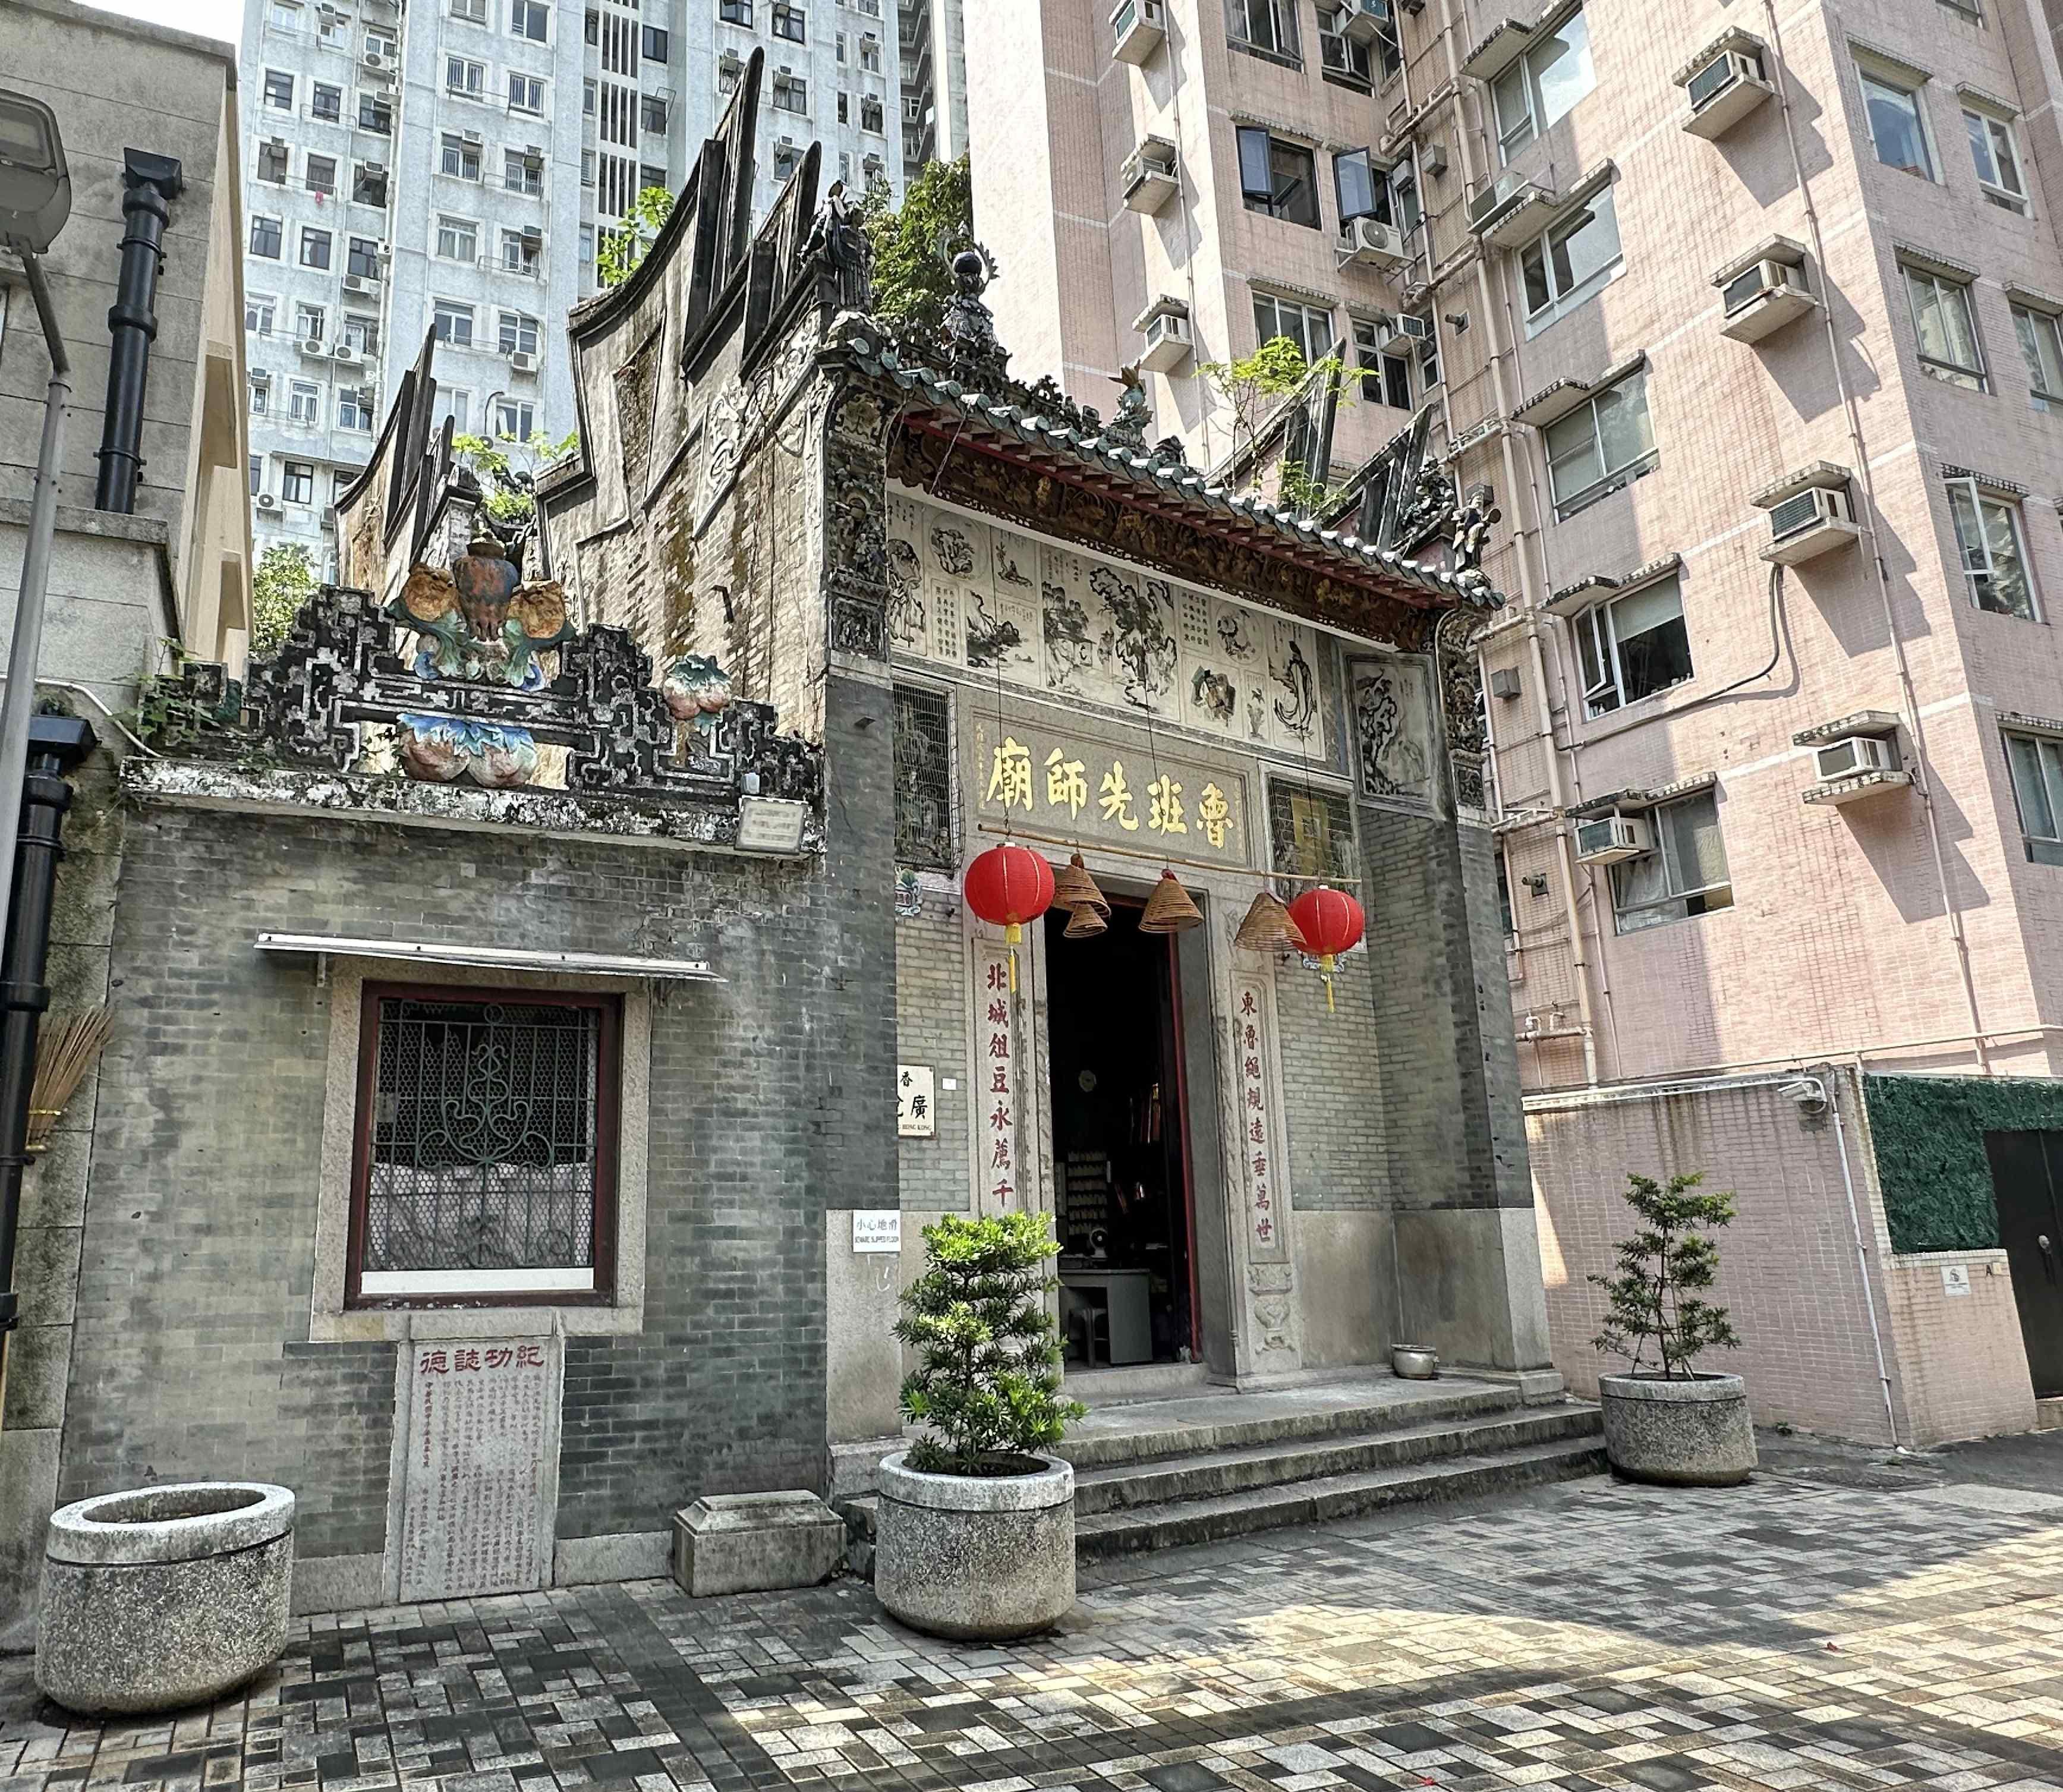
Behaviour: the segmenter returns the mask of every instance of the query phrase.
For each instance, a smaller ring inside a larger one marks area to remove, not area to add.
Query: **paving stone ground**
[[[23,1660],[0,1662],[0,1792],[701,1792],[751,1787],[1295,1792],[1318,1788],[1622,1789],[1924,1787],[2063,1792],[2063,1494],[1948,1479],[1842,1485],[1785,1468],[1739,1490],[1663,1493],[1595,1479],[1472,1506],[1434,1509],[1130,1560],[1084,1576],[1080,1606],[1059,1633],[1017,1647],[979,1649],[922,1639],[884,1619],[864,1584],[692,1602],[663,1581],[408,1608],[304,1621],[279,1667],[242,1699],[166,1722],[78,1725],[37,1700]]]

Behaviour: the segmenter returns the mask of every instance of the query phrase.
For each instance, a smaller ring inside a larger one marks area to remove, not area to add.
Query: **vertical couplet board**
[[[549,1584],[555,1513],[561,1364],[557,1339],[536,1336],[512,1339],[456,1339],[412,1343],[405,1349],[406,1385],[400,1390],[404,1432],[398,1503],[399,1596],[401,1601],[428,1600],[540,1589]]]
[[[1260,980],[1241,976],[1233,983],[1234,1033],[1238,1096],[1236,1126],[1247,1200],[1249,1257],[1261,1259],[1281,1258],[1285,1253],[1280,1208],[1282,1186],[1271,1103],[1266,990]]]
[[[1015,997],[1010,986],[1010,948],[979,938],[971,954],[976,1056],[973,1082],[975,1211],[977,1217],[997,1215],[1036,1205],[1020,1174],[1019,1125],[1025,1067],[1020,1054]]]

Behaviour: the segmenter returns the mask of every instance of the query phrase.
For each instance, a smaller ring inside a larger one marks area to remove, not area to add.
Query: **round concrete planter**
[[[1628,1478],[1662,1485],[1695,1486],[1732,1485],[1747,1481],[1758,1463],[1743,1381],[1737,1375],[1701,1375],[1689,1380],[1667,1380],[1642,1376],[1603,1376],[1599,1379],[1607,1451],[1612,1469]]]
[[[156,1712],[211,1702],[248,1681],[276,1660],[285,1644],[293,1558],[295,1495],[284,1486],[205,1482],[162,1486],[97,1497],[59,1509],[49,1520],[34,1675],[40,1689],[55,1702],[81,1714]]]
[[[956,1640],[994,1641],[1023,1636],[1049,1627],[1074,1605],[1076,1595],[1073,1469],[1065,1461],[1040,1456],[1039,1473],[975,1478],[925,1473],[907,1468],[905,1452],[897,1452],[880,1464],[875,1585],[879,1601],[891,1615],[920,1631]]]

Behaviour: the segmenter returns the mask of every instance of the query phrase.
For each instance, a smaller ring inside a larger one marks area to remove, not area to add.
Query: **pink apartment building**
[[[1487,570],[1510,603],[1478,637],[1490,788],[1451,798],[1498,838],[1514,1016],[1558,1366],[1580,1388],[1603,1366],[1591,1348],[1625,1171],[1700,1170],[1740,1196],[1724,1277],[1760,1416],[1869,1440],[1920,1444],[2062,1418],[2063,1280],[2063,388],[2061,1],[1958,0],[1048,0],[994,9],[967,43],[977,230],[1006,272],[991,293],[1005,339],[1088,403],[1107,403],[1120,364],[1143,364],[1160,432],[1179,432],[1194,463],[1234,474],[1232,408],[1204,370],[1284,334],[1314,357],[1337,348],[1355,374],[1332,442],[1337,482],[1429,404],[1434,443],[1503,511]],[[1357,510],[1345,496],[1322,518],[1351,532]]]

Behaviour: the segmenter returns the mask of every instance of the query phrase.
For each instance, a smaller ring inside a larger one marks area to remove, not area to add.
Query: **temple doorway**
[[[1108,932],[1086,940],[1062,940],[1068,915],[1056,910],[1047,915],[1047,994],[1063,1343],[1068,1364],[1080,1368],[1194,1360],[1200,1351],[1193,1196],[1176,937],[1140,932],[1141,903],[1114,896]]]

